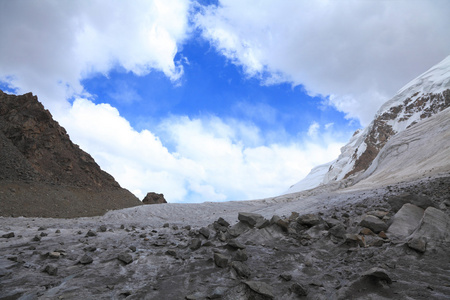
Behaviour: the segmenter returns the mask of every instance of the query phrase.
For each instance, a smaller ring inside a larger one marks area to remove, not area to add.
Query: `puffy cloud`
[[[18,87],[18,93],[32,91],[38,95],[53,112],[69,107],[63,100],[84,92],[80,80],[98,72],[106,74],[113,68],[120,67],[141,76],[153,70],[161,71],[175,82],[183,73],[182,65],[173,62],[179,46],[188,34],[188,13],[191,2],[182,0],[157,0],[151,1],[139,0],[130,2],[118,0],[104,1],[99,0],[57,1],[52,0],[32,1],[17,1],[1,1],[0,6],[0,35],[2,39],[0,50],[0,80],[8,82],[12,87]]]
[[[446,0],[428,1],[412,1],[407,0],[391,1],[359,1],[355,0],[337,1],[326,0],[316,1],[303,0],[297,1],[285,0],[279,1],[261,0],[257,3],[237,0],[221,0],[219,6],[209,6],[196,16],[196,23],[203,31],[203,36],[212,42],[219,52],[236,64],[241,65],[248,76],[256,76],[268,84],[285,81],[291,82],[295,85],[303,85],[311,95],[323,95],[327,103],[346,113],[348,117],[357,118],[365,125],[369,122],[378,108],[401,87],[416,76],[444,58],[450,53],[450,40],[448,36],[450,3]]]
[[[305,140],[287,144],[263,144],[264,139],[256,127],[236,120],[224,120],[212,116],[199,119],[192,119],[188,117],[173,116],[161,122],[157,134],[147,130],[135,131],[115,108],[107,104],[95,104],[87,99],[80,98],[75,100],[69,112],[60,119],[61,124],[70,132],[72,140],[92,155],[102,168],[111,174],[125,187],[141,198],[149,191],[163,192],[170,202],[188,201],[192,202],[215,201],[262,198],[277,195],[306,174],[313,166],[335,159],[343,143],[326,134],[318,135],[320,140]],[[165,148],[166,143],[174,146],[172,152]]]

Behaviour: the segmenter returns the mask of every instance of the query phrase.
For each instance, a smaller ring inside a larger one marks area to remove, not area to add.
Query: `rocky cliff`
[[[44,108],[37,98],[30,93],[20,96],[10,95],[0,92],[0,215],[7,216],[12,215],[56,217],[76,217],[102,214],[108,210],[140,205],[140,201],[128,191],[121,188],[112,176],[101,170],[91,156],[72,143],[64,128],[55,121],[49,111]]]
[[[388,141],[397,134],[450,107],[450,55],[448,57],[404,86],[395,96],[381,107],[370,124],[363,130],[357,130],[347,145],[341,149],[341,154],[336,160],[324,165],[316,167],[307,177],[290,188],[286,193],[293,193],[349,178],[353,178],[367,170]],[[350,184],[356,181],[348,180]]]

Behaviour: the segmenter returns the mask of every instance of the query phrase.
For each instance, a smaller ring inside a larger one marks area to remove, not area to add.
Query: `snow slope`
[[[341,148],[341,155],[334,161],[315,168],[302,180],[289,188],[284,194],[293,193],[314,188],[318,186],[341,180],[345,178],[353,177],[365,171],[383,148],[390,138],[412,126],[436,114],[450,106],[450,55],[442,61],[401,88],[393,98],[382,105],[371,123],[364,130],[356,132],[347,145]],[[329,170],[325,171],[324,166],[328,166]]]

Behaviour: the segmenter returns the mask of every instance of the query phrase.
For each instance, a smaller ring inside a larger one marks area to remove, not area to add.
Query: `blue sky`
[[[448,1],[353,1],[259,0],[257,5],[248,1],[227,0],[215,1],[163,0],[140,1],[102,0],[82,1],[22,0],[0,2],[0,88],[11,93],[33,92],[71,136],[72,140],[92,155],[102,168],[114,176],[119,183],[142,199],[148,191],[163,192],[169,202],[194,202],[254,199],[278,195],[305,176],[312,167],[333,160],[356,129],[369,123],[379,107],[407,82],[450,54]]]

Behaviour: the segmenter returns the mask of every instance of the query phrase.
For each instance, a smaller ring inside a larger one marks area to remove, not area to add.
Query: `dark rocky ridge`
[[[90,216],[102,214],[108,210],[141,205],[140,201],[128,191],[120,187],[113,177],[106,172],[102,171],[91,156],[72,143],[68,134],[52,117],[49,111],[44,108],[37,98],[30,93],[21,96],[9,95],[0,90],[0,215],[5,216],[56,217],[73,217]]]

